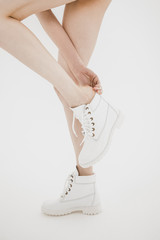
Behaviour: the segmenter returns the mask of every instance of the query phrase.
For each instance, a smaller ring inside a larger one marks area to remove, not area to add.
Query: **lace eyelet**
[[[69,185],[72,187],[72,184]]]
[[[92,128],[92,131],[95,131],[95,128]]]
[[[92,120],[93,120],[93,117],[89,118]]]
[[[69,192],[64,193],[67,195],[68,193]]]
[[[95,135],[93,132],[92,134],[93,138]]]
[[[93,127],[95,124],[93,121],[92,123]]]
[[[69,190],[70,191],[71,191],[70,187]]]
[[[86,110],[90,108],[86,107],[85,110],[86,108]]]
[[[91,112],[88,112],[88,114],[91,114]]]

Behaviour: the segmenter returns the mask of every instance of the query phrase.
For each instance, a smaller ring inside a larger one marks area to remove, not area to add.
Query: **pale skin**
[[[50,82],[53,86],[59,98],[63,105],[68,125],[74,148],[78,168],[80,175],[88,175],[93,174],[93,167],[85,168],[80,167],[78,163],[78,156],[81,149],[80,143],[83,137],[80,123],[76,119],[75,126],[78,137],[74,135],[71,127],[72,123],[72,112],[69,108],[89,103],[97,92],[98,94],[102,94],[102,88],[97,75],[91,70],[86,67],[88,63],[94,48],[101,23],[105,12],[111,0],[80,0],[74,1],[70,0],[14,0],[8,0],[7,2],[4,0],[0,0],[0,46],[18,59],[27,66]],[[58,64],[55,60],[35,36],[21,21],[22,20],[31,15],[32,14],[36,14],[41,24],[50,37],[55,43],[59,49],[59,53]],[[63,20],[63,26],[61,26],[50,9],[63,4],[66,4]]]

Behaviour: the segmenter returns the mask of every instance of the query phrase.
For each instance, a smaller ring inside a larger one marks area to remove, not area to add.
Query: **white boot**
[[[100,95],[96,93],[92,101],[88,104],[84,104],[74,108],[70,108],[73,112],[73,120],[72,127],[73,131],[77,137],[74,127],[74,121],[76,117],[82,125],[82,133],[84,136],[84,138],[80,145],[84,142],[83,146],[79,155],[79,159],[78,160],[80,165],[84,168],[91,166],[101,159],[106,153],[110,138],[118,119],[119,119],[120,112],[112,106]]]
[[[92,215],[97,214],[101,212],[101,205],[99,196],[97,191],[96,182],[96,177],[95,172],[93,175],[85,176],[79,176],[78,173],[77,168],[73,173],[69,175],[66,181],[62,195],[56,200],[49,200],[43,203],[42,208],[42,212],[48,215],[63,215],[78,211],[80,211],[84,214],[87,214]]]

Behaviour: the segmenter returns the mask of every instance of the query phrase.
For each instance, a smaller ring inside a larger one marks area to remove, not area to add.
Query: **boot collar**
[[[96,180],[96,174],[95,173],[91,175],[85,176],[79,176],[79,171],[78,173],[77,165],[76,168],[73,174],[75,182],[76,183],[86,183],[86,184],[90,183],[94,183]]]

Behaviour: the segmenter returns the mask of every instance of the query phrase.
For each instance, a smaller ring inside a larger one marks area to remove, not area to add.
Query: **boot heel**
[[[102,210],[100,205],[96,205],[98,206],[90,206],[83,208],[82,212],[84,213],[82,214],[90,215],[94,215],[100,213]]]

